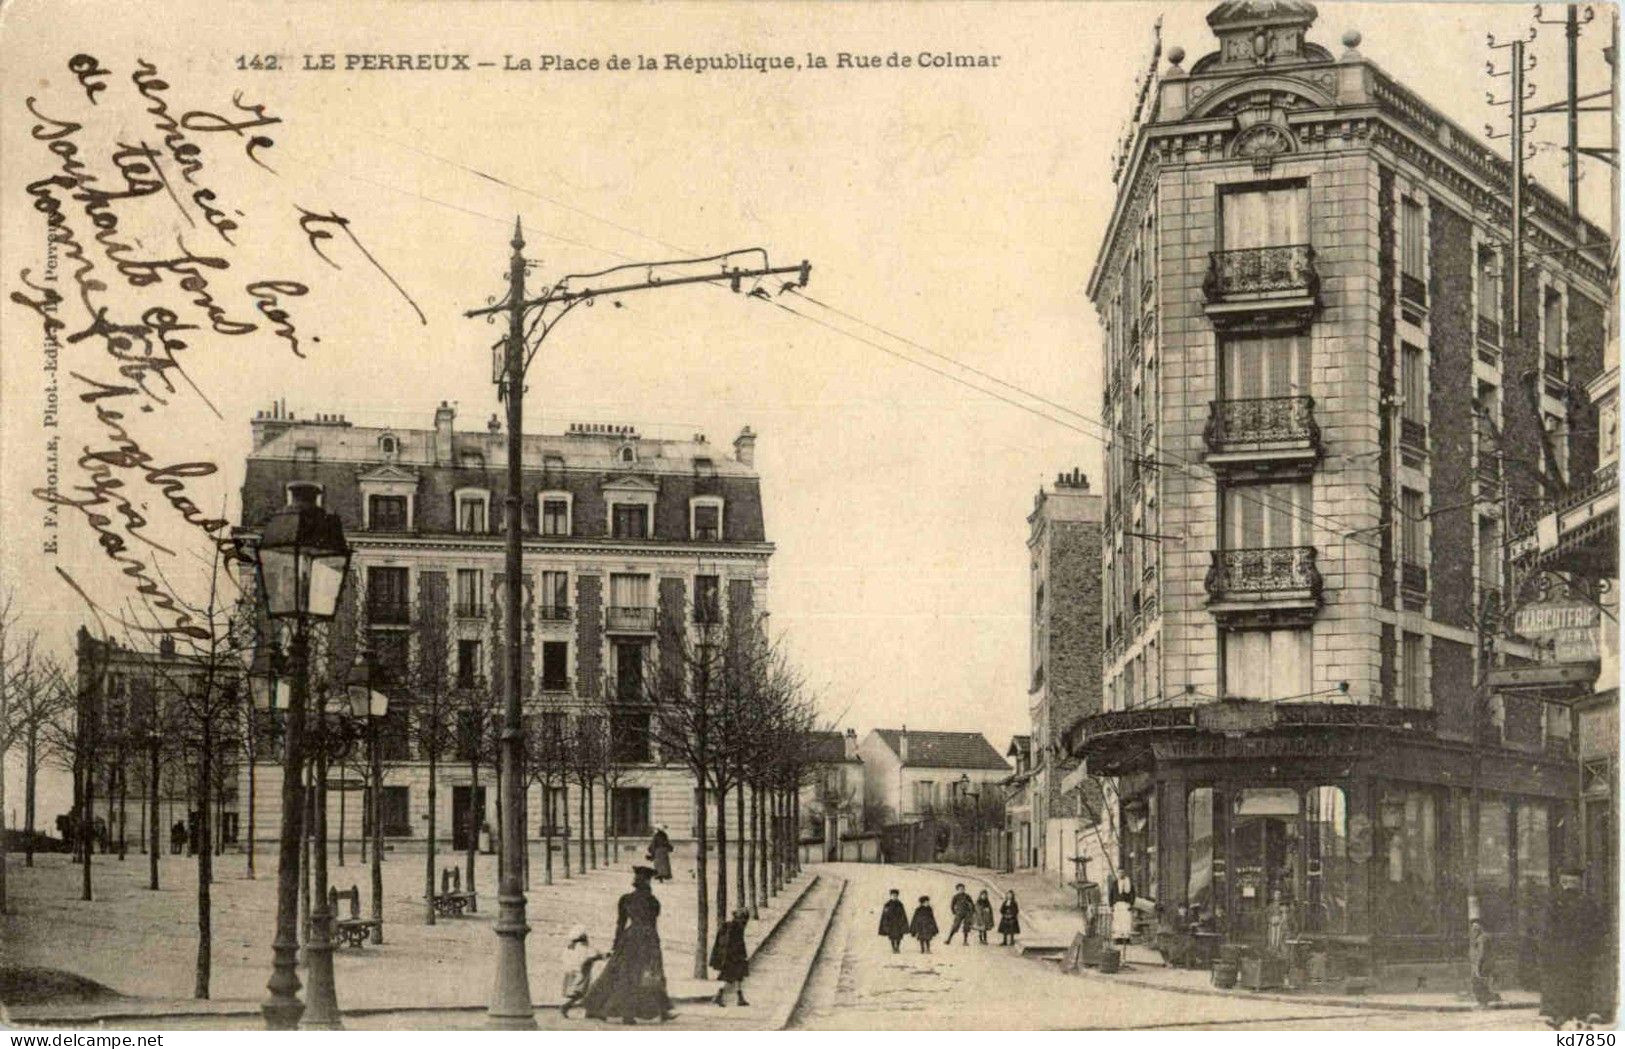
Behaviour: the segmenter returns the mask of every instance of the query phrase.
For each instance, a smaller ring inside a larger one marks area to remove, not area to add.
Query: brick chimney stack
[[[898,749],[900,761],[906,765],[909,757],[909,744],[908,731],[905,724],[899,734],[899,745]]]
[[[735,457],[742,464],[748,466],[754,466],[754,452],[756,436],[748,424],[741,431],[734,441]]]
[[[437,464],[445,465],[453,462],[453,429],[455,418],[455,407],[443,400],[434,415],[435,431],[435,460]]]
[[[844,738],[844,753],[846,760],[851,761],[858,759],[858,741],[855,729],[850,728],[846,730]]]

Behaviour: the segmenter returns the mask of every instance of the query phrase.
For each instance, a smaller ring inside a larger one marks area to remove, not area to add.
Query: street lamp
[[[296,972],[298,945],[297,923],[302,800],[300,781],[304,759],[304,735],[308,688],[308,623],[330,620],[335,615],[351,558],[340,519],[316,505],[318,486],[302,481],[288,485],[289,504],[271,516],[253,553],[259,589],[268,616],[277,621],[292,622],[294,628],[289,657],[291,687],[287,694],[281,821],[278,858],[276,930],[273,942],[273,973],[267,985],[271,995],[261,1007],[267,1029],[288,1030],[296,1028],[305,1008],[297,996],[301,985]],[[269,683],[262,693],[269,703],[280,696],[280,689]]]
[[[358,649],[356,660],[346,679],[346,691],[353,716],[366,722],[369,757],[371,857],[371,943],[383,944],[382,901],[382,806],[381,802],[382,780],[381,754],[378,727],[387,712],[388,698],[376,690],[378,675],[375,657],[371,649],[364,644]]]
[[[973,843],[973,866],[981,866],[981,842],[979,801],[980,793],[971,790],[972,782],[967,774],[962,774],[959,784],[961,798],[969,801],[971,817],[971,831]]]

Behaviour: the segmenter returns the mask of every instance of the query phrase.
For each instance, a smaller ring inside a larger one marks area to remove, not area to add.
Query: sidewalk
[[[270,970],[270,937],[274,920],[274,881],[263,872],[256,882],[241,877],[240,857],[222,857],[215,885],[212,1000],[189,998],[195,961],[195,876],[191,862],[164,856],[161,892],[145,889],[146,858],[133,855],[123,863],[96,858],[97,900],[81,902],[63,857],[40,857],[40,867],[9,866],[14,913],[0,917],[6,964],[63,970],[98,981],[121,996],[87,1003],[46,1003],[12,1008],[12,1018],[27,1022],[92,1022],[105,1017],[132,1017],[193,1013],[222,1017],[257,1013]],[[480,913],[423,925],[423,856],[392,854],[385,862],[385,944],[335,952],[335,973],[341,1009],[348,1014],[398,1010],[404,1001],[419,1009],[483,1008],[490,984],[495,902],[492,864],[482,863]],[[616,899],[630,888],[630,868],[642,852],[627,849],[617,864],[542,886],[540,858],[533,858],[527,945],[531,985],[538,1000],[556,1003],[563,976],[559,959],[568,928],[582,923],[601,950],[612,941]],[[695,888],[688,862],[673,862],[679,879],[655,886],[664,908],[659,922],[673,997],[692,998],[715,994],[716,983],[689,979],[694,956]],[[814,876],[807,873],[780,893],[747,928],[747,941],[755,950],[810,887]],[[353,864],[332,870],[337,885],[366,880],[365,868]]]
[[[1206,971],[1169,968],[1154,949],[1134,944],[1126,953],[1122,970],[1113,975],[1086,968],[1077,975],[1083,978],[1181,994],[1387,1011],[1468,1012],[1486,1008],[1494,1010],[1534,1009],[1539,1005],[1539,994],[1531,991],[1503,990],[1501,1002],[1482,1008],[1462,991],[1342,994],[1319,990],[1252,991],[1240,988],[1224,989],[1214,987]],[[1056,886],[1054,872],[1024,871],[1009,873],[949,865],[929,865],[934,869],[981,883],[1001,892],[1013,888],[1020,902],[1023,933],[1019,941],[1024,953],[1032,953],[1048,964],[1060,962],[1053,951],[1069,947],[1074,936],[1082,927],[1072,888]]]

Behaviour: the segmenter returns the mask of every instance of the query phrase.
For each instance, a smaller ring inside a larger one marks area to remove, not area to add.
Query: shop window
[[[1487,794],[1480,800],[1477,844],[1474,850],[1470,804],[1460,805],[1462,837],[1469,855],[1476,853],[1476,875],[1481,917],[1487,930],[1492,934],[1509,932],[1511,912],[1511,838],[1509,805],[1505,799]]]
[[[1321,786],[1308,791],[1308,858],[1306,876],[1305,926],[1308,931],[1322,933],[1343,933],[1349,931],[1349,879],[1347,845],[1347,801],[1345,791],[1339,786]]]
[[[1425,790],[1394,790],[1385,795],[1380,804],[1380,826],[1383,837],[1382,867],[1384,886],[1379,895],[1384,928],[1391,933],[1410,935],[1438,933],[1440,929],[1437,853],[1438,842],[1437,803],[1433,793]]]
[[[1200,787],[1190,790],[1187,801],[1187,901],[1191,920],[1198,922],[1212,914],[1217,901],[1213,882],[1214,866],[1214,792],[1212,787]]]
[[[1516,827],[1518,899],[1519,914],[1526,931],[1534,932],[1544,917],[1551,889],[1549,821],[1547,805],[1541,802],[1519,801],[1516,811]]]

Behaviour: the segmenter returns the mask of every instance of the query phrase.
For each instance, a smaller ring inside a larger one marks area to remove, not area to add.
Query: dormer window
[[[690,535],[694,541],[719,541],[722,537],[722,522],[723,502],[719,497],[696,497],[690,500]]]
[[[397,438],[391,434],[386,434],[379,439],[379,447],[381,454],[387,458],[393,459],[398,454],[399,448],[399,443]]]
[[[409,529],[409,506],[408,497],[404,495],[370,495],[368,499],[367,509],[368,519],[367,526],[370,531],[403,532]]]
[[[540,534],[544,536],[570,536],[572,532],[572,498],[568,492],[544,492],[539,495],[539,510]]]
[[[324,486],[307,481],[293,481],[284,485],[284,506],[293,506],[292,488],[297,485],[309,485],[315,489],[315,504],[320,507],[324,505],[324,497],[325,493]]]
[[[611,522],[612,538],[647,538],[649,534],[649,517],[650,507],[643,503],[616,503],[611,505]]]
[[[295,447],[294,458],[295,462],[301,462],[314,463],[317,458],[317,447],[313,444],[300,444]]]
[[[635,448],[630,445],[624,445],[618,450],[617,457],[620,462],[624,464],[636,463],[637,459]]]
[[[486,490],[465,489],[457,492],[455,496],[456,516],[456,528],[459,533],[484,534],[489,531],[488,524],[489,494]]]
[[[462,468],[483,469],[485,464],[483,454],[479,452],[466,450],[459,453],[458,462]]]

